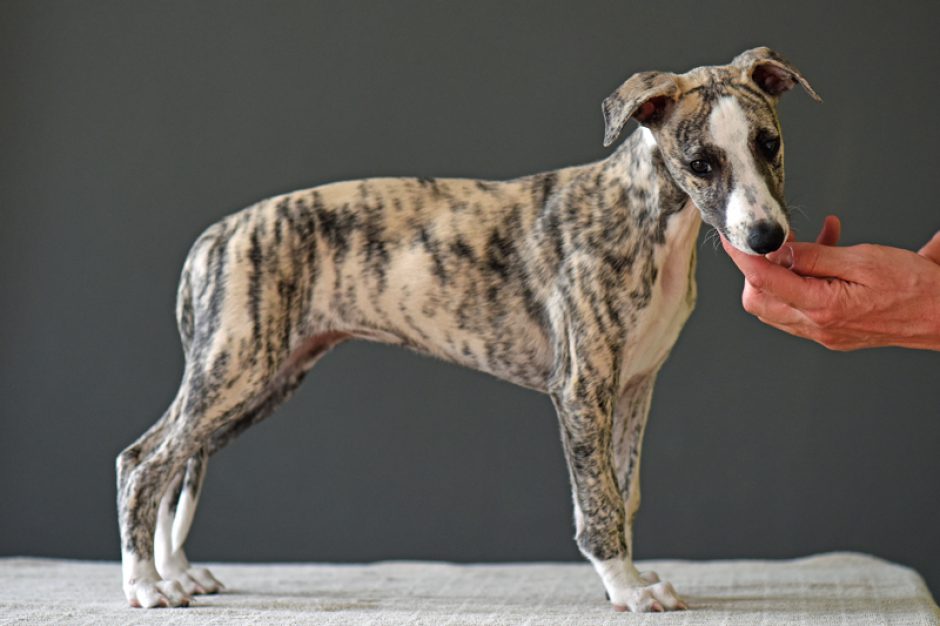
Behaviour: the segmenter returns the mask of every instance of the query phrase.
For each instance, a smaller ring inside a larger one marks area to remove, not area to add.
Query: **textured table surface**
[[[485,564],[461,565],[433,562],[386,562],[363,565],[309,564],[216,564],[209,567],[228,587],[222,595],[200,596],[190,608],[145,610],[126,608],[120,588],[120,568],[117,563],[25,558],[0,558],[0,624],[38,623],[61,624],[378,624],[655,624],[736,625],[815,624],[857,626],[876,624],[937,626],[940,622],[940,611],[918,574],[910,569],[862,554],[834,553],[787,561],[646,561],[640,569],[653,569],[673,583],[692,608],[685,612],[639,615],[614,613],[604,599],[599,581],[588,564],[572,563]]]

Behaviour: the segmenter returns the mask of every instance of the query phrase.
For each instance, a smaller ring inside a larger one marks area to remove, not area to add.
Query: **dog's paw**
[[[656,572],[651,570],[652,571],[640,572],[640,578],[650,585],[660,582],[660,578]]]
[[[193,567],[182,551],[178,550],[170,555],[158,555],[156,566],[157,571],[164,580],[175,581],[179,583],[187,595],[206,594],[218,593],[225,586],[216,579],[208,569]]]
[[[224,585],[206,568],[190,567],[185,570],[169,573],[164,578],[179,583],[187,595],[208,594],[214,594],[225,588]]]
[[[126,598],[131,607],[140,608],[173,607],[188,606],[191,598],[178,581],[143,579],[125,585],[124,589]]]
[[[648,572],[641,575],[642,579],[648,582],[655,579],[653,583],[646,586],[632,587],[624,590],[616,599],[612,600],[612,605],[615,611],[622,612],[626,611],[637,612],[661,612],[675,610],[685,610],[689,607],[678,595],[671,583],[659,580],[655,572]]]

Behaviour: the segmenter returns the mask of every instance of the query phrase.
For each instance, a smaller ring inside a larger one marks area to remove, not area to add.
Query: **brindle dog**
[[[176,312],[185,358],[185,370],[178,394],[165,414],[117,459],[119,520],[123,555],[123,588],[131,606],[185,606],[193,593],[214,593],[221,585],[207,570],[191,567],[183,551],[209,456],[288,398],[315,362],[337,343],[357,338],[396,344],[476,369],[550,395],[557,409],[573,493],[577,545],[595,567],[615,609],[653,612],[686,607],[671,585],[633,566],[631,524],[638,505],[641,443],[655,378],[695,303],[695,247],[701,220],[718,229],[737,249],[757,255],[776,250],[790,228],[783,193],[783,149],[776,109],[777,96],[799,83],[814,99],[819,99],[798,70],[766,47],[739,54],[730,65],[698,68],[681,75],[662,72],[636,73],[604,101],[605,145],[613,143],[631,116],[642,125],[611,156],[598,162],[504,181],[416,178],[378,178],[329,184],[268,199],[227,217],[206,230],[195,243],[183,267]]]

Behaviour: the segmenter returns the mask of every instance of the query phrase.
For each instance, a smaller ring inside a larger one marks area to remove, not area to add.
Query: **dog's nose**
[[[783,244],[785,237],[784,229],[779,223],[765,220],[757,222],[751,229],[747,237],[747,245],[755,252],[762,255],[767,254],[776,250]]]

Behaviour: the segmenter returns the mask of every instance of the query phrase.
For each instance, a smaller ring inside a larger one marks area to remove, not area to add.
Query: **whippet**
[[[576,544],[599,574],[611,603],[617,610],[658,611],[687,608],[672,586],[652,573],[640,574],[632,563],[632,521],[638,507],[641,443],[656,376],[695,304],[695,245],[702,220],[720,231],[738,249],[751,254],[769,253],[782,245],[789,231],[777,97],[798,83],[815,99],[819,98],[798,70],[771,50],[759,47],[737,56],[730,65],[701,67],[683,74],[644,72],[633,75],[603,102],[606,147],[612,144],[632,116],[641,127],[605,160],[504,181],[419,178],[377,178],[328,184],[264,200],[209,227],[195,242],[184,264],[175,310],[186,360],[182,383],[169,409],[147,432],[117,457],[118,506],[123,562],[123,589],[131,606],[185,606],[192,594],[217,592],[220,583],[205,569],[192,568],[183,551],[210,455],[288,398],[317,360],[338,343],[357,338],[401,345],[549,394],[557,410],[573,494]]]

